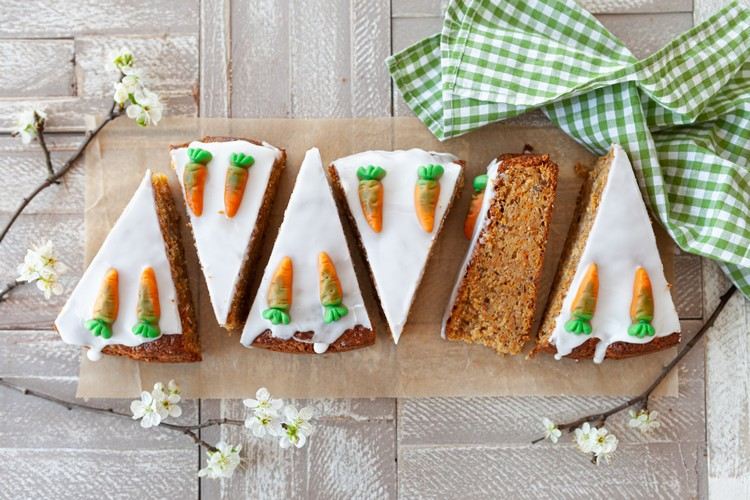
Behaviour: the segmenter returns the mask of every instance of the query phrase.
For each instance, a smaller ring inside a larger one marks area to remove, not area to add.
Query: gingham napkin
[[[625,147],[636,170],[642,191],[653,211],[682,250],[718,260],[731,279],[750,299],[750,10],[732,3],[703,23],[685,33],[651,56],[639,62],[624,44],[572,0],[456,0],[448,7],[442,33],[421,41],[386,60],[390,73],[408,105],[440,140],[457,136],[492,122],[515,116],[538,107],[556,124],[595,154],[604,154],[613,142]]]

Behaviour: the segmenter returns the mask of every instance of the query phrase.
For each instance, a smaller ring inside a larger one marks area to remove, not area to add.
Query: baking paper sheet
[[[244,348],[239,342],[239,333],[230,335],[216,324],[198,265],[190,233],[185,225],[184,238],[198,314],[204,361],[191,364],[148,363],[107,356],[95,364],[82,355],[78,397],[134,397],[157,381],[178,380],[187,398],[239,398],[251,396],[262,385],[279,397],[331,398],[526,395],[630,395],[639,393],[674,355],[674,349],[634,359],[605,362],[598,366],[589,361],[555,360],[550,356],[500,356],[485,347],[444,341],[440,337],[440,320],[468,244],[463,235],[463,221],[470,201],[471,181],[499,153],[518,152],[528,143],[539,153],[548,153],[560,166],[557,200],[549,240],[537,316],[541,314],[572,215],[581,180],[573,170],[577,162],[591,164],[594,157],[556,128],[528,128],[497,124],[440,144],[416,118],[340,119],[218,119],[174,118],[161,121],[157,128],[141,129],[125,118],[110,124],[86,153],[86,260],[92,258],[148,168],[169,173],[178,205],[184,207],[176,179],[169,166],[168,146],[210,135],[256,138],[286,149],[289,159],[278,191],[258,268],[264,268],[303,156],[308,147],[319,146],[324,163],[355,152],[372,149],[406,149],[412,147],[451,152],[467,162],[462,195],[453,208],[438,241],[399,344],[395,346],[377,304],[370,278],[345,220],[345,227],[362,291],[378,336],[375,346],[346,353],[317,355],[296,355]],[[671,270],[672,246],[662,232],[659,238],[668,276]],[[665,379],[660,394],[677,395],[676,374]]]

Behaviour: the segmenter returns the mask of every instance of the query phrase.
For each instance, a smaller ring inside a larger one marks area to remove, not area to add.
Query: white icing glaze
[[[92,361],[98,360],[104,347],[111,344],[135,346],[155,340],[143,338],[132,333],[131,328],[137,323],[136,308],[140,276],[144,267],[151,266],[155,271],[161,309],[160,327],[163,334],[182,334],[182,327],[177,307],[176,292],[156,211],[153,188],[151,181],[151,172],[147,171],[140,185],[108,235],[71,295],[55,322],[55,326],[66,343],[90,347],[87,354]],[[106,271],[115,267],[119,276],[119,310],[117,318],[112,325],[112,336],[109,340],[94,336],[84,325],[92,316],[92,311]]]
[[[680,323],[664,273],[651,222],[630,163],[624,150],[618,145],[613,145],[614,157],[593,225],[586,243],[572,283],[564,300],[550,341],[557,349],[556,359],[570,354],[572,350],[592,337],[598,338],[594,359],[596,363],[603,362],[607,347],[614,342],[624,342],[636,344],[648,343],[656,337],[666,336],[680,331]],[[564,328],[565,322],[570,319],[572,302],[585,272],[592,262],[598,265],[599,289],[595,313],[591,321],[592,335],[577,335],[567,332]],[[632,322],[629,315],[635,272],[640,265],[647,271],[652,284],[654,300],[654,317],[652,324],[656,332],[654,337],[640,338],[628,335],[627,331]]]
[[[338,174],[349,207],[359,231],[381,304],[395,342],[398,343],[417,289],[422,277],[429,252],[442,226],[442,221],[449,204],[462,169],[454,156],[415,149],[404,151],[372,151],[360,153],[336,160],[333,164]],[[429,164],[442,164],[446,170],[440,180],[441,190],[435,214],[436,224],[431,233],[424,232],[418,221],[414,204],[414,190],[418,175],[418,167]],[[381,233],[375,233],[368,224],[362,212],[358,192],[357,168],[369,165],[380,166],[386,170],[386,175],[381,181],[384,188],[383,225]]]
[[[225,325],[234,293],[236,281],[254,229],[274,163],[281,154],[280,150],[265,143],[261,146],[242,140],[221,142],[191,142],[188,147],[176,149],[171,152],[172,161],[184,194],[183,172],[188,161],[187,148],[201,148],[208,151],[214,156],[207,165],[208,171],[204,193],[203,215],[197,217],[187,208],[195,239],[198,256],[202,267],[215,316],[220,325]],[[230,164],[230,155],[237,152],[253,155],[255,161],[248,171],[248,179],[244,195],[238,211],[232,219],[224,216],[224,186],[226,172]]]
[[[491,201],[494,199],[495,191],[495,183],[498,173],[498,168],[501,163],[494,159],[486,168],[488,179],[485,188],[481,209],[473,230],[471,242],[457,277],[459,277],[454,284],[450,298],[442,320],[441,333],[442,338],[446,339],[446,331],[447,323],[453,309],[460,285],[464,278],[469,264],[473,256],[480,235],[488,223],[487,214]]]
[[[359,325],[371,329],[371,324],[364,304],[334,200],[327,181],[318,149],[314,148],[308,151],[302,164],[270,257],[240,340],[244,346],[250,346],[255,339],[266,330],[271,330],[274,337],[289,340],[297,332],[314,332],[311,342],[316,353],[323,353],[347,330]],[[261,315],[267,307],[267,290],[273,274],[279,263],[286,255],[293,261],[293,283],[292,306],[290,310],[291,322],[287,325],[273,325]],[[323,321],[323,308],[320,302],[318,272],[318,256],[320,252],[327,252],[335,266],[342,287],[343,303],[349,310],[348,314],[339,320],[328,324]]]

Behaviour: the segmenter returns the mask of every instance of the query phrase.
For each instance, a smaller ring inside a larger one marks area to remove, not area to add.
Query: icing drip
[[[381,304],[395,342],[399,339],[408,315],[417,288],[421,280],[430,250],[440,230],[439,226],[447,210],[462,169],[453,155],[427,152],[416,148],[405,151],[372,151],[360,153],[336,160],[333,164],[341,183],[348,207],[359,231]],[[428,233],[423,229],[415,215],[414,192],[419,166],[439,165],[445,170],[440,182],[442,186],[434,212],[434,220],[438,221],[436,230]],[[362,165],[379,165],[388,173],[381,181],[384,192],[382,212],[382,232],[372,231],[360,206],[357,171]]]
[[[495,182],[498,177],[504,175],[497,172],[501,162],[495,159],[487,167],[487,174],[476,178],[473,186],[475,190],[480,186],[483,191],[481,197],[482,202],[477,214],[477,219],[472,229],[471,242],[464,259],[456,280],[442,320],[441,333],[442,338],[445,339],[446,326],[454,306],[460,285],[464,277],[476,247],[480,242],[480,235],[488,223],[487,214],[491,203],[495,195]],[[483,176],[479,183],[475,181]]]
[[[152,267],[159,285],[158,296],[161,307],[160,325],[163,334],[182,334],[182,327],[177,308],[176,292],[155,207],[153,187],[151,181],[151,172],[147,171],[141,183],[86,270],[56,320],[55,325],[65,343],[90,347],[86,355],[92,360],[100,359],[103,348],[109,345],[137,346],[156,339],[134,335],[130,329],[138,322],[137,309],[139,286],[139,276],[146,265]],[[99,297],[103,279],[113,269],[117,270],[118,305],[116,318],[111,324],[111,337],[93,336],[85,324],[98,313],[92,311]]]
[[[189,162],[188,149],[199,149],[209,152],[212,158],[207,167],[209,173],[205,179],[203,214],[198,218],[190,209],[188,212],[198,254],[216,319],[221,326],[226,323],[240,269],[247,252],[248,245],[257,220],[274,162],[281,156],[281,152],[276,148],[266,144],[256,145],[247,141],[238,140],[223,142],[191,142],[188,148],[180,148],[171,151],[172,164],[185,190],[184,176]],[[253,157],[252,167],[246,169],[247,177],[239,205],[233,217],[226,214],[225,200],[227,179],[230,175],[232,156],[239,154]]]
[[[328,184],[318,149],[311,149],[307,153],[301,167],[270,257],[242,334],[241,343],[248,347],[263,332],[269,329],[274,337],[286,340],[291,339],[312,344],[316,353],[325,353],[329,346],[348,330],[360,325],[366,328],[372,328],[363,301],[336,206]],[[271,284],[275,270],[286,257],[293,263],[293,280],[292,285],[293,303],[289,310],[290,320],[288,324],[273,324],[261,316],[268,304],[264,294]],[[334,321],[325,322],[326,304],[333,305],[338,302],[341,306],[346,305],[347,312]],[[313,339],[306,340],[294,338],[296,332],[313,332]],[[330,261],[330,268],[327,262],[321,266],[321,260]],[[324,278],[324,269],[329,276]],[[338,286],[333,286],[334,281],[338,281]]]
[[[613,145],[614,155],[597,213],[568,293],[562,304],[561,314],[557,319],[550,341],[557,349],[556,359],[570,354],[572,350],[591,338],[599,339],[595,349],[594,362],[603,362],[608,346],[615,342],[646,343],[657,337],[666,336],[680,331],[679,319],[673,303],[649,217],[628,158],[620,146]],[[599,286],[596,311],[591,320],[592,335],[573,335],[565,331],[564,325],[573,306],[574,294],[570,292],[580,288],[589,266],[594,263],[598,264]],[[634,337],[627,332],[631,325],[630,308],[633,297],[631,285],[639,267],[651,278],[653,301],[653,318],[651,322],[655,336]]]

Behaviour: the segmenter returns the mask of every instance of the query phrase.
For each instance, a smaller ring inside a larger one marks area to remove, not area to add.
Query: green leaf
[[[101,319],[90,319],[85,323],[85,327],[90,330],[93,335],[98,337],[100,336],[105,339],[109,339],[112,335],[112,331],[109,323]]]
[[[247,168],[253,165],[255,161],[253,156],[249,155],[240,152],[236,152],[231,154],[230,161],[231,165],[236,167]]]
[[[380,166],[369,165],[367,166],[363,166],[358,168],[357,172],[357,176],[361,181],[370,180],[380,180],[386,175],[386,171]]]
[[[418,175],[420,180],[424,180],[435,181],[439,180],[442,176],[444,172],[444,166],[437,164],[429,164],[431,165],[421,166],[418,169]]]
[[[188,156],[193,163],[207,164],[208,162],[212,160],[212,154],[208,151],[203,149],[197,148],[189,148],[187,152]]]
[[[635,337],[642,338],[655,335],[655,330],[648,320],[641,320],[636,323],[633,323],[628,329],[628,334]]]
[[[577,335],[585,334],[586,335],[590,335],[592,332],[592,328],[588,320],[580,316],[576,316],[565,323],[565,330],[570,333]]]
[[[476,193],[484,192],[488,181],[488,177],[486,174],[482,174],[475,177],[473,181],[473,188]]]
[[[337,304],[335,305],[330,305],[324,306],[324,322],[328,324],[339,320],[348,314],[348,308],[342,304]]]
[[[158,326],[152,323],[147,320],[141,320],[132,328],[132,332],[136,335],[141,336],[145,338],[157,338],[160,334],[160,330]]]
[[[262,317],[270,321],[274,325],[282,324],[287,325],[290,323],[291,319],[288,313],[281,309],[277,308],[268,308],[262,312]]]

